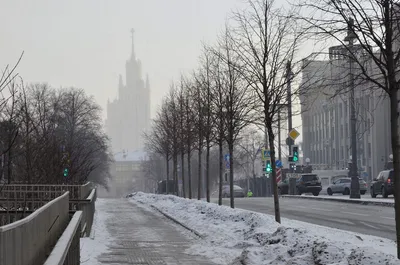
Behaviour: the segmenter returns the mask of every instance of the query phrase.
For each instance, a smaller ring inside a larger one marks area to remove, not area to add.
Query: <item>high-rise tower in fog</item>
[[[126,78],[125,83],[121,74],[119,77],[118,94],[116,99],[107,102],[107,109],[106,130],[111,140],[113,152],[121,152],[122,150],[131,151],[142,150],[144,145],[143,134],[150,127],[150,88],[148,75],[147,74],[145,82],[142,77],[142,68],[141,61],[136,58],[134,46],[134,31],[132,28],[132,39],[131,56],[126,62]]]

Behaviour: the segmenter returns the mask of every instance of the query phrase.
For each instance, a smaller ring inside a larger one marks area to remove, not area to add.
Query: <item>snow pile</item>
[[[215,262],[221,264],[293,264],[304,265],[308,264],[329,265],[345,265],[400,264],[395,257],[396,247],[393,241],[376,237],[363,235],[286,219],[282,220],[285,225],[279,225],[272,216],[239,209],[232,209],[228,207],[202,201],[185,199],[170,195],[160,195],[139,193],[132,197],[132,201],[148,206],[152,205],[202,234],[204,238],[196,245],[189,249],[190,253],[209,257]]]
[[[104,199],[98,198],[96,202],[96,209],[94,214],[94,218],[90,237],[85,237],[80,239],[81,255],[80,260],[81,264],[88,265],[98,265],[97,257],[108,250],[107,244],[111,242],[111,235],[107,232],[106,220],[111,217],[104,208],[103,204]]]

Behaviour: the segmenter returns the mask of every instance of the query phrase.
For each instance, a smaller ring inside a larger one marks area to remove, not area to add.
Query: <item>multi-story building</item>
[[[126,80],[124,84],[121,74],[119,78],[118,97],[112,102],[108,101],[107,106],[107,111],[106,130],[108,135],[111,139],[112,147],[114,152],[120,152],[124,150],[134,151],[143,149],[143,133],[149,129],[150,123],[150,87],[148,75],[145,82],[142,77],[142,68],[141,61],[136,59],[134,46],[133,33],[132,29],[132,47],[131,56],[126,63]]]
[[[312,164],[317,168],[335,170],[346,169],[351,156],[350,108],[349,79],[349,60],[340,54],[344,54],[343,47],[336,46],[329,49],[329,60],[313,61],[304,61],[304,69],[302,75],[302,92],[300,97],[301,105],[302,130],[303,140],[302,150],[305,158],[310,158]],[[367,179],[372,179],[384,168],[389,159],[391,152],[390,125],[389,98],[379,89],[373,89],[373,85],[360,77],[359,72],[355,66],[353,70],[355,85],[355,103],[357,126],[357,157],[359,174]],[[370,67],[369,71],[374,72],[374,68]]]
[[[99,197],[121,197],[126,195],[134,191],[146,191],[144,186],[142,182],[144,178],[144,173],[141,164],[143,160],[147,159],[145,152],[137,151],[123,151],[115,154],[114,159],[114,163],[111,164],[110,171],[112,178],[109,182],[109,191],[103,190],[99,191]]]

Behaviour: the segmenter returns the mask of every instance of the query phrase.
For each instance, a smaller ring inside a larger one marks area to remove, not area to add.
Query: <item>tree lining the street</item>
[[[197,190],[198,200],[201,195],[202,168],[201,164],[203,150],[207,151],[206,130],[210,125],[209,121],[213,121],[212,137],[216,145],[209,148],[218,149],[219,157],[219,203],[221,204],[224,164],[224,152],[229,155],[230,164],[229,179],[231,199],[230,204],[234,208],[233,187],[236,161],[234,153],[239,142],[239,135],[249,126],[253,124],[261,125],[267,128],[269,145],[272,150],[273,179],[275,179],[275,138],[277,126],[278,113],[282,113],[280,119],[285,119],[288,98],[287,93],[288,83],[293,82],[305,65],[303,61],[296,61],[296,54],[299,46],[303,39],[303,35],[296,31],[298,28],[294,19],[294,11],[275,7],[275,2],[271,0],[248,1],[249,9],[242,12],[234,12],[220,35],[216,44],[204,47],[199,66],[192,76],[185,78],[190,85],[182,87],[187,90],[184,94],[190,96],[191,106],[187,104],[186,113],[181,112],[178,116],[185,116],[187,120],[189,110],[194,121],[195,135],[196,143],[189,143],[195,147],[200,162],[197,169],[198,183]],[[292,89],[292,97],[296,97],[300,94],[300,90]],[[273,184],[277,195],[276,180]],[[277,212],[277,221],[280,221],[279,212]],[[207,180],[206,190],[209,190],[209,184]],[[206,196],[209,201],[209,191]],[[290,62],[291,68],[287,69]]]

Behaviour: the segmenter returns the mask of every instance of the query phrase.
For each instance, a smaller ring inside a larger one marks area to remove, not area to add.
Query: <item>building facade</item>
[[[114,198],[123,197],[135,191],[147,191],[143,181],[145,180],[144,176],[145,172],[143,171],[142,162],[147,159],[147,154],[142,151],[123,151],[115,154],[114,158],[114,162],[111,164],[110,171],[112,178],[109,182],[109,190],[101,189],[98,191],[99,197],[110,197]]]
[[[310,158],[312,164],[318,169],[341,170],[347,168],[351,157],[350,103],[349,80],[349,60],[343,56],[343,47],[331,47],[329,51],[329,60],[317,61],[305,61],[301,86],[303,92],[300,97],[301,109],[303,143],[302,147],[304,156]],[[357,126],[357,156],[359,175],[368,180],[375,178],[389,160],[391,151],[389,99],[380,89],[373,89],[373,85],[369,82],[362,80],[357,69],[352,69],[355,80],[355,103]],[[369,71],[374,72],[373,66]]]
[[[125,83],[121,75],[119,77],[118,94],[116,99],[107,102],[107,117],[105,126],[108,135],[111,139],[112,147],[114,153],[124,150],[131,151],[142,150],[144,144],[143,137],[143,133],[149,129],[150,123],[150,85],[148,75],[144,81],[142,77],[142,68],[141,61],[137,59],[135,55],[133,29],[132,31],[132,38],[131,57],[125,62],[126,74]]]

